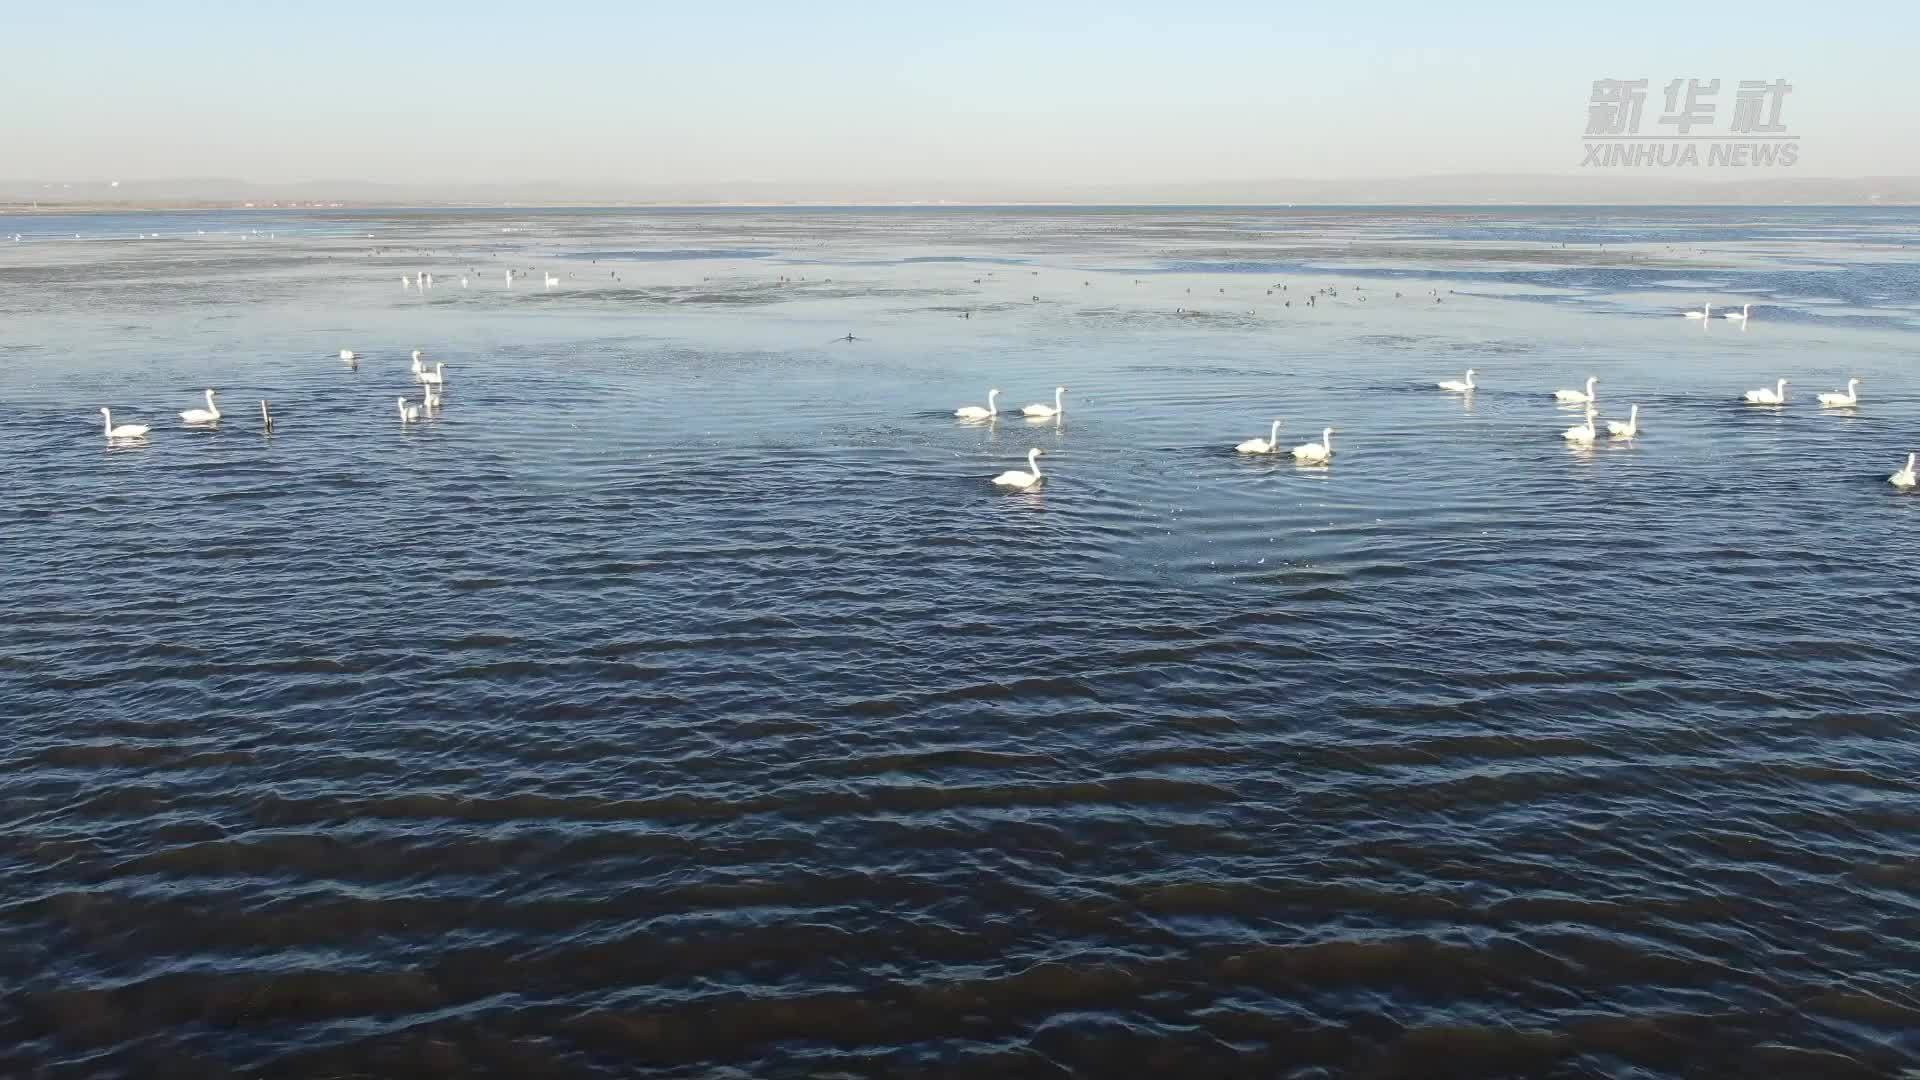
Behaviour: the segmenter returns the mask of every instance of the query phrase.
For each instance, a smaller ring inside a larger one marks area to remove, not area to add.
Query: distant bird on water
[[[145,437],[151,429],[149,425],[124,425],[114,426],[109,408],[102,407],[100,411],[104,417],[105,433],[108,440],[119,439],[136,439]]]
[[[1594,387],[1597,382],[1597,377],[1589,377],[1586,381],[1584,391],[1579,391],[1562,389],[1554,391],[1554,397],[1557,402],[1574,404],[1591,403],[1595,401]]]
[[[1563,438],[1570,443],[1583,446],[1591,445],[1595,440],[1597,434],[1595,426],[1595,412],[1590,405],[1586,411],[1583,423],[1566,429],[1563,433]]]
[[[1063,386],[1056,386],[1054,404],[1035,403],[1024,406],[1022,410],[1023,415],[1032,418],[1051,418],[1060,416],[1063,412],[1063,402],[1062,397],[1067,388]]]
[[[1335,431],[1330,426],[1324,429],[1321,441],[1302,444],[1292,448],[1291,454],[1298,462],[1312,464],[1324,463],[1330,460],[1332,453],[1330,436]]]
[[[216,391],[207,388],[204,392],[207,407],[203,409],[189,409],[179,413],[183,422],[190,424],[203,424],[217,422],[222,415],[218,410],[214,400]]]
[[[1277,434],[1281,424],[1281,419],[1276,419],[1271,422],[1270,435],[1267,439],[1255,438],[1249,439],[1237,444],[1234,448],[1237,453],[1248,454],[1271,454],[1277,451]]]
[[[1026,489],[1038,484],[1042,478],[1036,459],[1044,452],[1038,448],[1030,448],[1027,459],[1029,468],[1027,471],[1015,470],[1006,471],[994,477],[991,482],[998,486]]]
[[[1853,407],[1858,404],[1857,387],[1860,381],[1858,378],[1849,378],[1845,393],[1830,392],[1818,394],[1818,403],[1824,407]]]
[[[995,399],[1000,391],[996,388],[991,388],[988,393],[988,405],[983,408],[974,404],[961,407],[955,410],[954,415],[959,419],[971,421],[985,420],[997,415],[997,408],[995,404]]]
[[[1916,474],[1915,470],[1916,454],[1910,452],[1904,467],[1888,477],[1888,482],[1897,488],[1910,489],[1916,486]]]
[[[1637,403],[1631,405],[1629,418],[1626,422],[1614,421],[1608,421],[1607,426],[1610,435],[1615,438],[1625,438],[1630,439],[1636,437],[1638,433],[1637,419],[1639,407]]]

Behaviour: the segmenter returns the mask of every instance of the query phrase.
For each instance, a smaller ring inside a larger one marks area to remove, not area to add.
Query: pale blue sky
[[[1649,122],[1670,77],[1722,78],[1722,125],[1738,80],[1786,78],[1796,86],[1782,117],[1803,140],[1799,176],[1920,173],[1912,57],[1920,4],[1645,3],[1490,5],[1399,2],[1145,4],[969,0],[930,4],[831,3],[419,2],[0,3],[6,62],[0,65],[0,177],[65,179],[227,176],[269,181],[309,179],[711,181],[1037,180],[1060,183],[1578,171],[1587,92],[1596,77],[1650,78]]]

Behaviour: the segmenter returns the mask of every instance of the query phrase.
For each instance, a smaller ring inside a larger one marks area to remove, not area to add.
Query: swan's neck
[[[1055,412],[1061,411],[1062,405],[1062,399],[1063,391],[1056,387],[1055,402]]]
[[[1269,445],[1277,444],[1277,432],[1281,422],[1277,420],[1272,423],[1270,430]]]
[[[988,414],[992,415],[997,413],[997,408],[995,401],[998,391],[995,389],[989,392]]]
[[[1041,474],[1037,464],[1038,450],[1030,450],[1028,461],[1029,461],[1029,470],[1034,477],[1038,478]]]
[[[1331,448],[1331,427],[1323,431],[1322,445],[1330,452]]]
[[[1468,371],[1465,376],[1465,384],[1470,388],[1475,387],[1474,374],[1472,371]]]
[[[103,409],[102,412],[106,431],[110,434],[112,429],[111,415],[110,410]]]

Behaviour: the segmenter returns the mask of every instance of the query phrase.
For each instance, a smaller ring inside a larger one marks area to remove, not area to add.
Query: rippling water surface
[[[0,1075],[211,1076],[1889,1075],[1920,1064],[1920,592],[1920,503],[1884,483],[1920,438],[1920,215],[1910,211],[865,211],[246,212],[1,218],[0,367]],[[1550,392],[1593,375],[1606,419],[1642,405],[1640,438],[1569,450]],[[1336,427],[1330,468],[1232,454],[1278,416],[1287,446]],[[412,348],[448,365],[444,411],[403,428]],[[1067,385],[1064,420],[956,424],[956,405],[1040,402]],[[987,480],[1041,447],[1042,490],[1006,495]],[[177,422],[211,385],[230,415],[216,431]],[[1701,303],[1753,305],[1752,326],[1676,318]],[[144,443],[108,446],[97,416],[156,426]],[[1861,407],[1823,413],[1810,398],[1861,377]],[[1791,404],[1750,409],[1739,394],[1784,376]],[[1466,401],[1430,388],[1472,366],[1485,387]]]

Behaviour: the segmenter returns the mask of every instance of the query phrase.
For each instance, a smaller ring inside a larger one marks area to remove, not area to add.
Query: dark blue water
[[[0,332],[0,1076],[1886,1076],[1920,1065],[1920,666],[1920,503],[1884,482],[1920,439],[1918,214],[1882,211],[1588,211],[1590,228],[1644,239],[1564,249],[1567,211],[1410,211],[325,212],[1,219]],[[1603,420],[1641,404],[1641,436],[1570,449],[1550,392],[1598,376]],[[1234,455],[1279,416],[1286,446],[1336,427],[1331,467]],[[403,426],[410,349],[448,364],[442,411]],[[956,424],[956,405],[1045,401],[1068,385],[1063,420]],[[1008,495],[987,480],[1042,447],[1042,490]],[[1700,303],[1754,305],[1751,326],[1677,318]],[[229,416],[214,430],[177,421],[211,385]],[[1739,405],[1743,390],[1791,379],[1785,408]],[[1431,388],[1471,365],[1484,387],[1467,401]],[[150,436],[109,445],[97,408]],[[1813,404],[1859,376],[1859,408]]]

